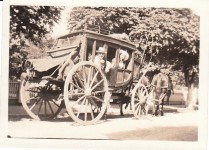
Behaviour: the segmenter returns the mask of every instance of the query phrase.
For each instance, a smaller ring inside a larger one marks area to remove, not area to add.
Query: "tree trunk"
[[[198,85],[196,81],[195,80],[196,73],[194,72],[190,73],[190,71],[187,67],[184,71],[185,81],[187,88],[188,86],[188,91],[186,103],[186,107],[193,110],[196,109],[197,109],[198,99]]]
[[[187,108],[192,109],[197,109],[198,99],[198,91],[197,93],[198,90],[196,86],[193,85],[195,84],[191,84],[191,85],[192,86],[188,87],[188,91],[186,104]]]

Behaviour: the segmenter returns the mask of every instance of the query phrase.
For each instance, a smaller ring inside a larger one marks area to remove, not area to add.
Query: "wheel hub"
[[[89,88],[88,87],[85,91],[85,96],[91,96],[91,94],[92,90]]]

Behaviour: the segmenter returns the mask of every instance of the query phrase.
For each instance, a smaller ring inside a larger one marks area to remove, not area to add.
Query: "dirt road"
[[[51,121],[34,121],[24,116],[16,116],[16,118],[10,118],[9,124],[9,131],[8,135],[14,138],[47,138],[82,139],[105,139],[128,140],[157,140],[180,141],[198,141],[198,123],[196,119],[194,119],[198,117],[198,111],[193,111],[177,113],[174,112],[166,113],[165,116],[155,117],[150,116],[143,118],[139,120],[134,119],[132,113],[128,111],[124,112],[126,113],[124,117],[119,116],[119,111],[109,111],[108,116],[106,120],[94,125],[82,126],[76,124],[69,118],[55,119]]]

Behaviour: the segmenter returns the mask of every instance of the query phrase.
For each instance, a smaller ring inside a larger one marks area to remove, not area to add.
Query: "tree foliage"
[[[198,72],[199,58],[199,42],[200,38],[199,27],[200,18],[196,15],[189,9],[160,8],[145,8],[123,7],[75,7],[72,11],[69,16],[68,22],[70,31],[78,30],[82,28],[86,24],[99,25],[101,28],[112,31],[110,32],[122,33],[124,32],[128,34],[131,40],[139,45],[139,50],[145,51],[148,57],[146,57],[148,62],[152,57],[152,61],[157,64],[158,68],[162,65],[172,66],[173,69],[177,70],[181,70],[185,75],[185,81],[188,86],[190,80],[192,83],[194,79],[192,74],[196,74]]]
[[[25,49],[29,48],[27,44],[31,44],[34,46],[38,46],[39,48],[43,48],[41,44],[41,43],[45,37],[45,35],[51,31],[55,21],[57,23],[60,18],[60,13],[63,8],[62,7],[42,6],[22,6],[12,5],[10,8],[10,43],[9,47],[10,65],[10,75],[15,75],[16,73],[16,69],[20,63],[22,58],[26,58],[28,55],[28,51]]]

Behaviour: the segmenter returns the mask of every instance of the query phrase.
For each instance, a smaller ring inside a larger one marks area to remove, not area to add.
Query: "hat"
[[[124,57],[124,61],[125,61],[129,59],[129,53],[128,55],[127,51],[123,50],[120,50],[120,54],[126,56]]]
[[[105,49],[103,47],[99,47],[99,49],[95,52],[98,53],[106,53]]]

